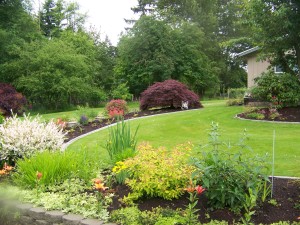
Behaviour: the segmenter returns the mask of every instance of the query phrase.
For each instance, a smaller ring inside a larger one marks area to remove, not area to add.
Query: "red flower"
[[[198,195],[202,194],[206,189],[201,186],[198,185],[198,187],[197,185],[195,189]]]
[[[42,177],[42,173],[38,171],[37,170],[36,176],[37,180],[40,180]]]

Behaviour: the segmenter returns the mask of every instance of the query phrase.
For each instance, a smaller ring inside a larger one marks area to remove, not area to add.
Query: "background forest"
[[[70,3],[63,0],[46,0],[38,13],[34,13],[31,0],[0,0],[0,82],[9,83],[25,96],[33,108],[57,110],[87,103],[92,106],[109,99],[115,98],[130,99],[139,97],[140,93],[155,82],[174,79],[184,83],[192,90],[201,96],[217,96],[226,93],[229,88],[245,87],[247,77],[241,60],[233,56],[254,46],[260,46],[264,51],[264,57],[272,56],[274,63],[281,62],[287,72],[292,61],[297,63],[299,37],[297,25],[300,21],[298,1],[259,0],[139,0],[137,6],[131,9],[141,17],[136,21],[127,21],[134,26],[123,34],[117,46],[112,46],[108,38],[103,39],[95,28],[85,28],[86,15],[80,13],[78,4],[74,2]],[[287,59],[281,53],[288,49],[296,50]]]

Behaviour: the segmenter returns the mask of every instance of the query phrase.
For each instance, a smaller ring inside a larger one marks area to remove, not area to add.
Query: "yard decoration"
[[[202,107],[202,106],[199,100],[199,96],[193,92],[188,89],[187,86],[175,80],[167,80],[163,82],[158,82],[151,86],[147,89],[141,94],[140,107],[141,110],[145,110],[153,108],[166,108],[166,107],[190,109],[193,108],[198,108]]]

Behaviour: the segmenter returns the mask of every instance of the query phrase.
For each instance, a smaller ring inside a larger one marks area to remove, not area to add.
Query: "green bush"
[[[139,146],[137,155],[124,161],[124,169],[129,172],[130,176],[126,181],[126,184],[131,188],[132,192],[128,196],[123,199],[125,203],[131,203],[135,200],[144,196],[149,197],[161,197],[168,200],[180,197],[184,192],[184,189],[188,183],[191,176],[192,171],[195,167],[188,165],[188,161],[192,148],[190,144],[180,145],[170,151],[165,148],[161,147],[157,149],[148,144],[144,144]]]
[[[91,154],[88,150],[81,150],[74,151],[56,152],[52,153],[47,151],[37,154],[29,158],[19,159],[16,164],[17,172],[13,174],[13,180],[16,185],[25,188],[34,188],[36,185],[36,175],[37,171],[41,172],[43,175],[40,181],[41,186],[45,186],[54,185],[61,183],[65,180],[72,177],[76,177],[81,179],[87,182],[90,182],[92,178],[96,177],[96,172],[92,168],[96,168],[96,164],[99,163],[98,159],[95,154]]]
[[[0,124],[4,124],[3,123],[5,119],[6,118],[2,115],[1,114],[0,112]]]
[[[244,96],[247,89],[248,88],[230,88],[232,89],[228,89],[228,98],[231,99],[243,99]]]
[[[132,157],[136,154],[136,144],[137,142],[136,137],[138,130],[138,126],[133,134],[131,131],[129,123],[125,123],[123,119],[122,121],[118,122],[116,125],[109,128],[109,135],[108,139],[106,143],[106,150],[107,150],[111,160],[115,163],[116,162],[121,161],[127,158]]]
[[[299,80],[296,76],[286,73],[278,75],[273,72],[263,73],[263,75],[255,79],[256,84],[257,86],[252,89],[252,93],[253,97],[265,101],[274,102],[274,98],[276,99],[276,103],[285,106],[292,106],[297,105],[300,101],[300,84]]]
[[[115,99],[130,100],[132,99],[132,94],[130,94],[129,89],[128,85],[127,87],[127,81],[126,83],[122,83],[117,86],[114,88],[113,89],[111,93],[111,97]]]
[[[227,100],[226,104],[229,106],[234,106],[243,105],[244,101],[243,98],[237,98],[235,99],[231,99]]]
[[[265,117],[265,115],[261,113],[255,112],[250,113],[246,114],[246,118],[250,119],[263,120]]]
[[[266,163],[265,157],[253,157],[249,151],[249,147],[244,143],[247,138],[246,133],[237,144],[226,144],[219,139],[220,134],[219,133],[218,124],[212,123],[210,134],[210,139],[209,144],[204,146],[199,153],[194,159],[194,166],[198,167],[193,175],[197,175],[202,174],[201,181],[207,190],[205,193],[208,199],[208,203],[212,209],[216,209],[228,207],[235,212],[240,212],[244,205],[246,200],[247,192],[250,188],[255,194],[259,195],[259,191],[263,182],[267,180],[268,166]],[[209,146],[212,149],[205,151]]]

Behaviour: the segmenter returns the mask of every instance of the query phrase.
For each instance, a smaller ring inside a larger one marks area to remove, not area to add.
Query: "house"
[[[261,74],[269,69],[271,65],[269,61],[267,60],[260,60],[258,57],[260,48],[258,47],[254,47],[238,54],[237,53],[237,57],[241,57],[245,59],[247,63],[247,87],[249,88],[254,86],[255,84],[254,80],[255,78],[260,76]],[[275,73],[282,73],[282,68],[281,70],[280,66],[275,66],[274,69]]]

